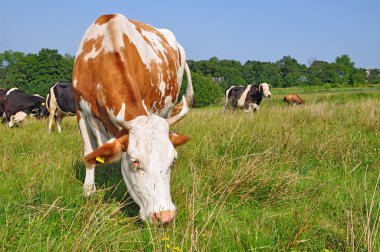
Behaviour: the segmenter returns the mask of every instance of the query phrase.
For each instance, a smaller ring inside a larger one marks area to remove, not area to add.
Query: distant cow
[[[75,99],[73,87],[72,82],[58,82],[53,85],[50,89],[46,99],[46,104],[47,108],[50,113],[49,120],[49,132],[51,132],[52,125],[54,118],[57,125],[58,132],[61,133],[61,122],[63,117],[69,115],[75,115],[76,111]]]
[[[255,111],[258,110],[260,104],[263,96],[267,98],[271,97],[270,89],[271,85],[267,83],[261,83],[258,88],[254,85],[240,86],[233,86],[227,89],[225,95],[225,103],[224,110],[229,109],[243,108],[247,112],[251,110]]]
[[[1,89],[0,87],[0,118],[3,117],[4,111],[3,104],[5,100],[6,94],[8,90],[4,89]]]
[[[301,105],[305,104],[305,101],[300,98],[299,95],[295,94],[289,94],[284,97],[283,101],[289,104],[294,104]]]
[[[16,88],[12,88],[7,91],[5,97],[4,101],[0,110],[3,111],[4,115],[8,122],[9,127],[13,127],[13,120],[19,123],[25,118],[27,114],[31,114],[40,117],[46,115],[45,105],[45,101],[43,97],[42,98],[38,96],[28,94]]]

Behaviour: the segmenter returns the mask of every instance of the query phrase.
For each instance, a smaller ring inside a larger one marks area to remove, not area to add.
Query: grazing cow
[[[48,125],[49,132],[51,132],[52,124],[55,118],[57,126],[58,132],[61,133],[61,122],[64,116],[71,115],[75,115],[76,112],[74,92],[72,82],[58,82],[53,85],[50,89],[46,99],[46,107],[50,113],[49,118],[49,127]]]
[[[5,100],[6,95],[8,90],[0,88],[0,118],[1,118],[5,115],[3,115],[4,113],[4,109],[3,104]]]
[[[43,97],[42,98],[38,96],[28,94],[16,88],[12,88],[7,91],[4,102],[3,103],[2,110],[8,122],[9,127],[13,127],[13,119],[19,124],[25,118],[27,114],[35,115],[39,117],[45,116],[45,101]]]
[[[74,91],[76,100],[77,118],[84,146],[86,173],[84,184],[84,194],[89,195],[95,191],[94,172],[96,164],[108,163],[121,159],[121,171],[129,193],[140,208],[140,215],[143,220],[164,223],[170,222],[175,216],[175,207],[170,196],[170,171],[177,157],[176,147],[187,142],[189,137],[169,132],[169,127],[184,117],[189,111],[188,104],[192,104],[193,92],[190,71],[185,59],[185,51],[169,30],[155,28],[149,25],[128,19],[121,14],[101,15],[87,30],[78,49],[74,65],[73,78]],[[176,103],[185,70],[187,75],[188,84],[185,96],[180,103]]]
[[[289,94],[284,97],[283,101],[289,104],[305,105],[305,101],[301,99],[299,95],[295,94]]]
[[[266,83],[261,83],[258,88],[254,85],[240,86],[232,86],[226,90],[225,95],[225,103],[224,110],[229,109],[243,108],[247,112],[251,110],[257,111],[262,100],[262,97],[270,98],[271,96],[270,90],[271,85]]]

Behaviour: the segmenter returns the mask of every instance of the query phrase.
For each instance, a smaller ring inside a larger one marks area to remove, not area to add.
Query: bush
[[[212,77],[206,77],[199,73],[193,72],[191,73],[194,92],[194,107],[202,107],[210,105],[216,102],[222,95],[222,91],[219,85],[210,78]],[[181,85],[180,97],[185,93],[187,85],[187,81],[185,77],[184,83]]]

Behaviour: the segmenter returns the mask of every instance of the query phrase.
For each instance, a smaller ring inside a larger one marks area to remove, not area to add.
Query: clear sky
[[[373,67],[380,68],[380,0],[256,0],[193,0],[189,1],[155,0],[2,0],[0,4],[0,52],[6,50],[21,51],[27,53],[36,53],[42,48],[58,49],[61,54],[67,53],[75,55],[80,41],[87,27],[101,14],[121,13],[130,18],[150,24],[158,28],[167,28],[173,31],[179,42],[185,48],[188,59],[201,60],[216,56],[220,59],[236,59],[243,63],[247,60],[270,61],[274,62],[288,55],[307,65],[311,58],[331,62],[338,56],[348,54],[358,67]]]

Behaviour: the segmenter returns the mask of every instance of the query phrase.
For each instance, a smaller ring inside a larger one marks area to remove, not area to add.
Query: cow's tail
[[[190,70],[187,63],[185,63],[185,68],[187,79],[187,87],[186,91],[185,96],[186,101],[189,107],[192,107],[194,102],[194,92],[193,88],[191,75]],[[181,102],[177,103],[174,107],[172,111],[171,116],[178,114],[181,110],[183,106],[183,103],[181,99]]]

